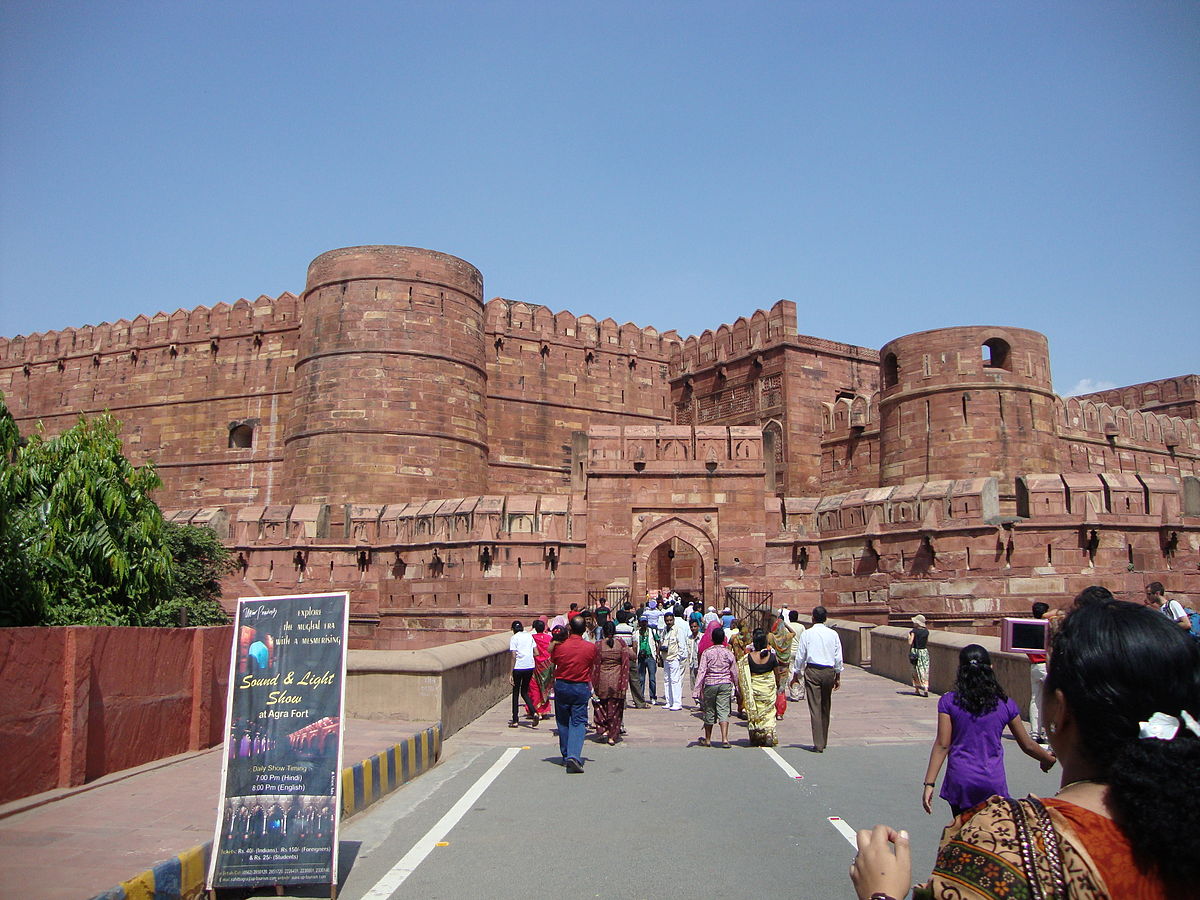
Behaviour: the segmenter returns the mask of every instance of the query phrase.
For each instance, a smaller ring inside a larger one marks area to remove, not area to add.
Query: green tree
[[[218,580],[229,557],[215,536],[191,535],[202,530],[168,525],[149,493],[162,485],[152,465],[135,467],[123,456],[118,421],[106,413],[89,420],[82,417],[74,427],[53,438],[38,432],[22,443],[8,409],[0,398],[0,451],[4,452],[0,478],[0,576],[4,577],[0,625],[125,625],[178,624],[180,607],[194,608],[198,619],[207,622],[218,618],[219,605],[213,602],[211,578],[200,574],[208,564]]]

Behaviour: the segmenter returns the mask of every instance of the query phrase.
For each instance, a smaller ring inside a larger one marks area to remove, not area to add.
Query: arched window
[[[252,424],[246,423],[236,423],[229,428],[228,443],[228,448],[250,449],[253,445],[253,438],[254,428]]]
[[[991,338],[983,343],[981,350],[984,368],[1001,368],[1011,371],[1010,352],[1010,345],[1001,338]]]
[[[898,384],[900,371],[897,356],[893,353],[888,353],[884,358],[882,362],[882,368],[883,386],[885,389],[894,387]]]

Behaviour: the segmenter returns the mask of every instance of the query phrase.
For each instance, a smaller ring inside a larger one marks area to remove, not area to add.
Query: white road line
[[[842,818],[834,816],[827,819],[830,824],[857,850],[857,840],[856,833]],[[767,747],[763,750],[788,776],[796,780],[800,780],[804,777],[777,753],[774,749]]]
[[[828,817],[829,822],[857,851],[857,842],[856,833],[841,817]]]
[[[424,859],[458,822],[519,752],[520,748],[507,748],[499,759],[472,786],[466,793],[413,847],[407,854],[364,895],[364,900],[384,900],[391,897]]]
[[[790,777],[797,780],[800,780],[804,777],[798,772],[772,748],[764,747],[764,752]]]

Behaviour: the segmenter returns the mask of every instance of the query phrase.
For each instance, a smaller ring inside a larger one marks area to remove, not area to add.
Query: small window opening
[[[897,357],[894,353],[890,353],[885,356],[882,364],[883,386],[885,389],[895,387],[899,381],[900,370]]]
[[[1007,342],[999,338],[992,338],[982,343],[981,351],[984,368],[999,368],[1011,370],[1010,347]]]
[[[234,448],[245,449],[252,448],[253,444],[253,437],[254,429],[252,425],[247,423],[236,424],[230,428],[228,438],[228,448]]]

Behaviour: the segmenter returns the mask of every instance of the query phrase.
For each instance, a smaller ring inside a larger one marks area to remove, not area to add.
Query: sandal
[[[508,727],[510,728],[516,728],[520,725],[519,724],[516,720],[508,722]]]
[[[700,737],[697,741],[697,745],[704,747],[710,747],[710,741],[704,737]]]

